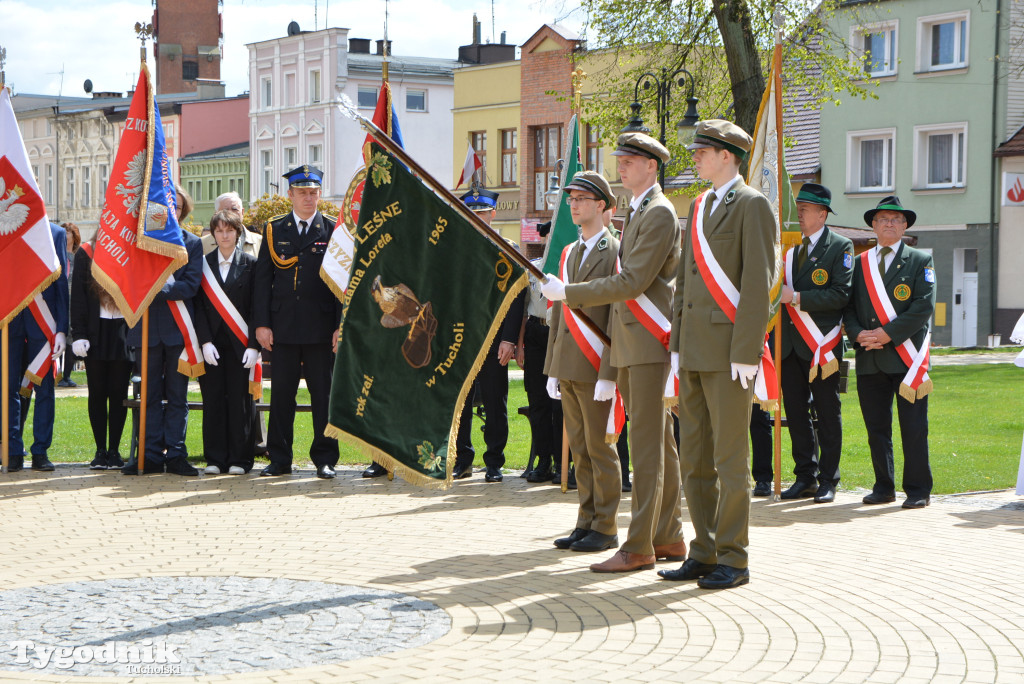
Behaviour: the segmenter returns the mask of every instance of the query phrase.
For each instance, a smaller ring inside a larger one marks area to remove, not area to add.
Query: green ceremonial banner
[[[552,218],[552,224],[544,254],[542,270],[546,273],[561,277],[559,270],[561,255],[564,248],[578,239],[579,231],[573,220],[567,201],[568,194],[561,192]],[[564,159],[565,161],[559,187],[563,188],[581,169],[579,150],[579,128],[577,116],[573,115],[569,124],[569,132]]]
[[[392,156],[374,144],[354,238],[355,247],[332,383],[327,435],[359,446],[367,455],[413,484],[437,488],[450,488],[461,409],[480,365],[514,298],[526,284],[525,271]]]

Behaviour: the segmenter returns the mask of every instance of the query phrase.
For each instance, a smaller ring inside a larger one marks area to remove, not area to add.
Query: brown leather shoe
[[[684,540],[669,544],[659,545],[654,545],[655,556],[657,561],[665,560],[674,562],[683,561],[687,558],[687,548]]]
[[[609,573],[628,572],[638,570],[654,569],[656,559],[654,555],[648,555],[636,554],[620,550],[609,559],[601,563],[591,565],[590,570],[594,572],[603,573]]]

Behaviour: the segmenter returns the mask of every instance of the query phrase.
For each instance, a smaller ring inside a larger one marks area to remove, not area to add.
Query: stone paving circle
[[[276,578],[232,577],[146,577],[37,586],[0,592],[0,671],[44,670],[74,675],[118,675],[143,674],[206,675],[254,672],[329,664],[385,654],[427,644],[446,634],[451,628],[450,616],[434,604],[399,593],[365,587]],[[47,648],[56,647],[42,668]]]

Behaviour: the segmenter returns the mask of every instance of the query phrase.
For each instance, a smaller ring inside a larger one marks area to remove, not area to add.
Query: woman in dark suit
[[[85,360],[88,389],[88,412],[96,447],[95,457],[90,464],[92,470],[120,469],[124,464],[119,453],[119,446],[128,410],[124,405],[134,362],[133,356],[127,342],[127,324],[111,296],[94,279],[91,272],[93,245],[82,244],[75,254],[70,299],[70,319],[73,354]]]
[[[203,430],[204,455],[207,462],[206,474],[245,474],[253,467],[256,436],[253,430],[255,406],[249,387],[250,370],[259,360],[258,344],[250,324],[256,259],[236,247],[244,234],[244,226],[239,216],[232,212],[216,212],[209,223],[218,248],[205,257],[203,283],[195,302],[197,336],[202,346],[206,372],[199,379],[204,405]],[[240,317],[237,325],[231,324],[233,311]]]

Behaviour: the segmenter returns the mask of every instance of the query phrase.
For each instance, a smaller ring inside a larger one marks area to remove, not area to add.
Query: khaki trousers
[[[621,471],[615,445],[605,443],[606,424],[612,401],[595,402],[593,398],[596,383],[561,380],[562,408],[566,431],[573,456],[580,504],[576,527],[609,535],[617,535],[617,514],[621,491]]]
[[[632,515],[627,539],[620,549],[631,553],[654,555],[654,545],[668,545],[682,540],[682,530],[679,464],[670,415],[663,402],[664,389],[669,371],[668,363],[632,365],[618,369],[618,387],[623,396],[631,425],[629,430],[630,454],[634,473],[631,508]]]
[[[689,556],[699,562],[744,568],[748,565],[747,552],[750,504],[749,471],[749,424],[752,406],[753,380],[745,390],[738,381],[732,380],[730,372],[704,372],[680,371],[679,380],[680,459],[684,493],[696,536],[690,547]]]

